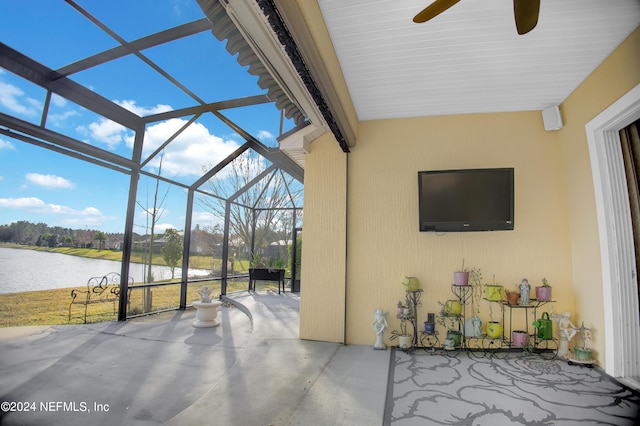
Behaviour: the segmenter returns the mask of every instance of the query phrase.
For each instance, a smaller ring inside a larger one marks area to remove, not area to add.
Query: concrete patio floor
[[[122,425],[168,424],[173,425],[374,425],[383,423],[391,351],[374,351],[372,347],[300,340],[298,336],[299,318],[299,296],[291,293],[234,293],[229,297],[235,307],[218,307],[219,327],[194,329],[195,310],[173,311],[121,322],[108,322],[95,324],[5,328],[0,329],[0,402],[4,403],[0,418],[1,425]],[[6,401],[14,411],[6,412]]]

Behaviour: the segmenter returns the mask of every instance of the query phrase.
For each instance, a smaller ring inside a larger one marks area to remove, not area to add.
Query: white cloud
[[[50,106],[51,106],[47,115],[47,125],[63,128],[66,127],[70,117],[82,116],[78,110],[74,109],[74,106],[64,98],[52,93]]]
[[[271,140],[275,139],[275,136],[271,133],[268,131],[264,130],[260,130],[257,135],[257,139],[261,141],[270,140]]]
[[[93,138],[108,145],[109,148],[113,149],[123,141],[122,133],[126,131],[125,127],[113,121],[106,119],[102,119],[98,122],[91,123],[89,126],[90,131]]]
[[[55,188],[70,189],[75,188],[76,185],[72,182],[64,178],[58,176],[52,175],[44,175],[36,173],[29,173],[25,175],[26,179],[33,184],[44,187],[49,188]]]
[[[141,209],[136,215],[140,223],[144,221],[145,225],[137,225],[141,228],[145,228],[144,233],[149,233],[150,231],[152,216],[145,209]],[[167,229],[172,228],[177,229],[174,225],[167,223],[156,223],[154,226],[154,233],[164,233]],[[159,208],[157,210],[156,220],[160,220],[163,216],[169,214],[169,209]],[[149,210],[152,210],[152,207],[149,207]]]
[[[41,107],[41,103],[35,99],[26,97],[23,90],[16,86],[0,81],[0,104],[12,112],[20,115],[32,117],[37,115]]]
[[[169,177],[190,176],[199,176],[202,172],[202,167],[208,164],[216,164],[222,160],[239,147],[239,143],[232,139],[225,139],[210,133],[208,129],[200,123],[193,123],[165,148],[162,166],[163,170],[162,174]],[[86,126],[77,127],[77,131],[84,135],[107,145],[109,149],[114,149],[124,142],[129,148],[133,147],[134,140],[133,133],[128,129],[110,120],[103,118]],[[147,127],[144,138],[143,157],[150,155],[162,144],[175,134],[188,121],[176,118],[161,122]],[[141,116],[169,111],[173,110],[170,105],[159,104],[153,107],[140,107],[132,100],[113,101],[131,112]],[[150,162],[149,166],[157,170],[160,164],[160,160],[158,156]],[[269,132],[261,132],[261,137],[268,138],[274,138]]]
[[[77,116],[79,113],[76,111],[72,110],[68,110],[64,112],[59,114],[49,114],[47,117],[47,121],[51,123],[56,126],[61,127],[64,123],[69,117]]]
[[[38,198],[32,197],[25,197],[23,198],[0,198],[0,207],[9,209],[22,210],[31,213],[65,215],[79,218],[83,218],[83,220],[95,219],[99,218],[102,222],[105,219],[100,210],[94,207],[87,207],[82,210],[77,210],[67,206],[46,203]]]
[[[134,100],[125,100],[121,101],[115,100],[113,102],[130,111],[137,115],[142,116],[150,115],[170,111],[173,109],[171,106],[163,104],[159,104],[154,107],[146,107],[138,106]]]
[[[1,139],[0,140],[0,150],[6,149],[7,150],[15,150],[15,146],[9,141]]]
[[[66,107],[68,102],[67,101],[66,99],[54,93],[51,97],[51,103],[56,106],[59,107]]]
[[[59,219],[55,222],[60,226],[75,228],[100,228],[107,222],[117,219],[113,217],[104,216],[100,210],[94,207],[89,207],[79,210],[66,206],[46,203],[38,198],[32,197],[27,197],[23,198],[0,198],[0,209],[11,209],[20,212],[42,215],[54,215]]]
[[[124,141],[131,149],[134,140],[132,132],[125,127],[111,120],[104,118],[97,120],[87,125],[79,126],[75,129],[81,134],[106,145],[109,149],[114,150]],[[169,111],[173,110],[170,105],[159,104],[154,107],[145,107],[137,106],[134,100],[125,100],[121,101],[116,100],[112,101],[137,115],[142,116]],[[65,119],[72,115],[76,112],[68,112],[62,115],[54,116],[52,120],[60,120]]]
[[[231,140],[227,140],[211,134],[207,128],[199,123],[193,123],[165,148],[162,166],[162,174],[168,176],[198,176],[202,174],[202,166],[209,164],[216,164],[222,160],[239,147],[238,142]],[[143,151],[144,155],[149,155],[187,122],[181,119],[171,119],[149,127],[146,132]],[[156,170],[159,166],[159,157],[149,162]]]
[[[183,10],[187,10],[193,9],[193,2],[189,0],[173,0],[173,10],[176,16],[182,16],[183,14]]]
[[[194,211],[192,214],[192,221],[193,225],[198,224],[207,227],[211,226],[212,227],[218,224],[223,226],[223,218],[213,214],[211,212],[201,211]]]
[[[99,121],[93,122],[86,126],[79,126],[76,130],[82,134],[90,137],[99,142],[106,144],[109,149],[115,149],[124,139],[127,129],[123,126],[111,120],[101,118]]]
[[[160,233],[165,233],[167,229],[177,229],[176,227],[170,224],[165,224],[167,223],[163,224],[156,224],[155,227],[155,232]]]

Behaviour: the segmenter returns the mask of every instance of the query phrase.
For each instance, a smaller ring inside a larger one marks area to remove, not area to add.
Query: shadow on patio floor
[[[291,293],[279,294],[270,292],[242,293],[228,295],[233,307],[226,305],[217,309],[220,326],[212,328],[194,328],[195,310],[173,311],[127,321],[80,325],[0,328],[0,401],[22,403],[28,402],[30,411],[0,412],[0,424],[96,425],[193,424],[264,425],[272,424],[355,425],[382,424],[391,351],[374,351],[370,347],[300,340],[298,336],[299,320],[299,296]]]

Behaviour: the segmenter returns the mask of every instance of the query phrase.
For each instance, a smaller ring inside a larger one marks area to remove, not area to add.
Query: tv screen
[[[477,231],[514,230],[514,168],[496,168],[491,169],[442,170],[418,172],[419,184],[419,208],[420,232],[454,232]]]

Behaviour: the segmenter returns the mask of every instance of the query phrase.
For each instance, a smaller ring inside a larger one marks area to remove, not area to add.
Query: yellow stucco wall
[[[638,28],[561,106],[565,128],[554,132],[544,132],[540,111],[513,113],[466,115],[359,122],[357,143],[346,160],[330,135],[312,143],[312,152],[305,160],[305,206],[300,337],[317,340],[340,341],[346,323],[346,343],[372,344],[376,338],[372,328],[373,311],[379,307],[389,311],[390,331],[399,325],[394,313],[395,304],[404,297],[400,281],[403,275],[415,275],[421,280],[424,292],[418,320],[424,321],[427,312],[439,312],[438,301],[449,300],[452,275],[464,257],[466,265],[480,268],[486,281],[495,281],[510,287],[525,276],[535,285],[545,276],[554,287],[554,311],[570,310],[576,323],[583,320],[594,328],[594,345],[602,365],[604,337],[601,274],[597,222],[589,155],[584,125],[640,81],[640,32]],[[476,167],[515,167],[516,191],[515,231],[451,234],[418,233],[417,170]],[[485,303],[481,308],[481,317],[487,321],[489,309]],[[346,241],[347,252],[338,252]],[[324,47],[328,40],[318,39]]]
[[[371,328],[372,313],[377,307],[392,312],[398,300],[405,300],[401,279],[405,274],[419,277],[424,291],[417,318],[424,323],[427,312],[439,312],[439,303],[452,297],[453,272],[459,269],[464,258],[467,266],[480,268],[486,281],[501,284],[512,290],[524,277],[536,285],[545,276],[554,287],[559,309],[573,309],[568,212],[564,188],[560,148],[555,133],[544,132],[540,112],[482,114],[361,122],[358,144],[349,156],[347,315],[347,342],[358,344],[371,344],[375,336]],[[515,167],[515,231],[507,231],[435,234],[418,232],[418,170],[427,170],[490,167]],[[489,320],[489,303],[481,305],[481,319]],[[526,325],[518,310],[514,322],[520,330]],[[398,321],[392,313],[389,319],[390,329],[398,328]],[[495,319],[501,317],[499,305],[494,305]]]
[[[311,144],[311,150],[305,159],[305,189],[301,279],[300,298],[300,337],[304,339],[337,342],[344,341],[346,221],[346,158],[332,134],[328,133]]]
[[[569,208],[569,223],[572,238],[573,296],[575,300],[574,323],[585,322],[585,326],[593,328],[593,337],[594,349],[598,352],[600,364],[604,366],[604,332],[602,274],[600,258],[600,250],[592,173],[585,129],[586,124],[640,82],[640,28],[635,30],[603,64],[595,70],[563,104],[561,108],[564,116],[564,128],[558,132],[567,184],[567,197]]]

